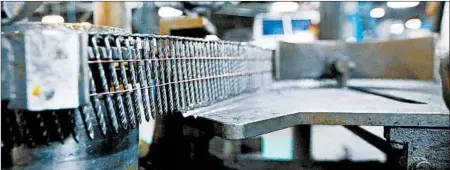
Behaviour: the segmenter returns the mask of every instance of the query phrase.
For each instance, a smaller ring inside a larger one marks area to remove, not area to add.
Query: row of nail
[[[48,111],[30,114],[16,113],[11,117],[2,117],[2,120],[18,120],[14,116],[27,116],[32,115],[37,117],[24,119],[35,123],[37,128],[22,129],[20,133],[15,131],[15,127],[26,123],[5,124],[5,128],[11,129],[10,141],[27,140],[29,144],[34,145],[37,139],[45,141],[62,140],[72,133],[76,137],[74,120],[78,119],[83,122],[85,131],[89,138],[93,139],[100,134],[104,136],[128,131],[137,128],[142,121],[142,115],[147,121],[158,116],[164,116],[178,112],[184,112],[216,103],[244,93],[253,92],[271,83],[272,77],[272,51],[244,43],[225,41],[208,41],[203,39],[155,35],[125,34],[120,35],[104,34],[90,34],[87,51],[89,59],[88,75],[84,75],[89,79],[90,104],[75,109],[62,111]],[[53,135],[48,138],[49,128]],[[71,131],[66,132],[69,126],[73,127]],[[30,134],[36,133],[37,137],[32,137]],[[25,134],[20,137],[16,137],[17,134]],[[4,139],[2,134],[2,143],[5,143]],[[67,117],[62,121],[61,117]],[[40,127],[43,131],[37,131]],[[63,114],[55,112],[64,112]]]
[[[120,129],[124,130],[136,128],[141,122],[141,113],[148,122],[151,116],[154,120],[157,115],[164,116],[178,112],[184,112],[201,107],[207,106],[240,94],[252,92],[271,83],[272,77],[272,51],[243,43],[224,41],[207,41],[202,39],[155,35],[112,35],[92,34],[88,48],[91,107],[90,112],[81,112],[85,123],[87,133],[93,136],[93,122],[88,118],[95,115],[101,134],[105,135],[111,131],[117,134]]]
[[[70,136],[78,140],[78,137],[76,132],[75,117],[76,113],[72,110],[44,111],[35,112],[20,110],[13,110],[6,107],[8,101],[2,101],[2,132],[1,136],[2,140],[2,148],[12,148],[24,144],[29,147],[33,147],[41,145],[47,145],[52,142],[58,142],[64,143],[65,139]]]

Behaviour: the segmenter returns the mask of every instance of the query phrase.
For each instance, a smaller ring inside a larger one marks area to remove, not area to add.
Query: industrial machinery
[[[353,56],[346,52],[360,52],[353,47],[319,48],[323,51],[332,49],[331,53],[321,53],[311,60],[299,60],[295,52],[277,56],[275,51],[240,42],[222,41],[210,41],[202,39],[162,35],[134,34],[115,28],[78,24],[15,23],[2,28],[2,169],[138,169],[138,131],[140,122],[158,118],[162,121],[161,136],[154,143],[148,156],[139,161],[140,166],[149,169],[240,169],[234,165],[212,157],[208,152],[210,139],[215,136],[231,140],[241,140],[297,125],[299,131],[307,132],[308,125],[342,125],[385,153],[388,158],[387,169],[446,169],[450,167],[449,143],[450,133],[449,111],[443,99],[448,97],[448,55],[441,69],[443,84],[431,81],[433,75],[429,68],[425,69],[418,75],[415,71],[407,72],[388,53],[378,53],[379,57],[400,71],[384,72],[375,69],[371,72],[367,70],[374,62],[361,62],[368,56]],[[296,137],[296,159],[306,162],[309,158],[306,140],[307,135]],[[359,127],[361,125],[384,126],[386,141]],[[417,40],[418,47],[434,48],[431,39]],[[315,66],[309,69],[290,69],[288,64],[294,62],[303,62],[300,66]],[[417,80],[408,80],[403,73],[418,76]],[[416,54],[426,59],[433,61],[433,56]],[[354,76],[354,70],[367,72]],[[305,47],[296,50],[307,51]],[[426,63],[420,66],[431,67]]]
[[[24,23],[5,28],[2,37],[6,45],[2,46],[4,66],[2,83],[5,88],[2,93],[3,129],[9,129],[8,133],[2,133],[3,151],[5,160],[3,165],[10,163],[13,168],[57,168],[65,165],[68,160],[87,161],[73,168],[88,168],[97,167],[104,163],[100,160],[84,157],[93,153],[102,159],[102,155],[110,155],[109,161],[119,165],[109,164],[104,167],[120,168],[126,166],[137,167],[137,127],[142,120],[141,115],[148,121],[151,117],[171,115],[176,111],[183,112],[208,105],[244,93],[252,92],[271,82],[271,52],[245,43],[218,41],[207,41],[200,39],[167,36],[131,34],[101,27],[65,24],[52,24]],[[71,33],[84,38],[67,39],[61,43],[61,39]],[[93,151],[87,150],[84,154],[72,149],[63,149],[73,147],[81,149],[87,146]],[[43,49],[44,54],[31,51],[38,49]],[[68,98],[79,99],[71,103]],[[12,46],[12,41],[22,45]],[[80,135],[82,128],[87,135]],[[52,144],[59,139],[62,143]],[[130,159],[112,153],[116,152]],[[56,151],[64,153],[52,155]],[[74,139],[68,139],[71,133]],[[44,159],[50,162],[39,162]],[[60,85],[57,83],[73,83]],[[29,144],[27,148],[21,144]],[[18,87],[26,90],[14,89]]]

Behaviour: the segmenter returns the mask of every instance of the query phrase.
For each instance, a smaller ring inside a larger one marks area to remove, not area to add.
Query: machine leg
[[[414,128],[392,127],[386,127],[385,130],[385,136],[387,141],[391,143],[403,143],[403,147],[405,147],[405,153],[398,163],[399,163],[401,168],[411,170],[446,169],[450,168],[450,150],[449,146],[450,142],[450,129],[446,128],[439,129],[437,128],[430,129],[422,128]]]
[[[293,158],[298,161],[305,162],[310,162],[311,160],[310,150],[311,148],[311,125],[299,125],[294,127],[293,132]]]
[[[195,169],[199,170],[206,169],[229,170],[223,163],[223,161],[213,156],[209,152],[209,143],[213,136],[183,124],[183,118],[176,114],[175,115],[171,115],[161,118],[162,122],[161,137],[154,143],[152,143],[150,151],[146,158],[140,161],[141,166],[147,169],[159,169],[163,170],[182,169]]]

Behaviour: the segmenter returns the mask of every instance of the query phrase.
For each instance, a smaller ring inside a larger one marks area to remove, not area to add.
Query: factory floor
[[[388,169],[387,165],[383,164],[386,160],[385,154],[380,151],[341,126],[313,126],[311,129],[311,159],[314,161],[308,162],[306,161],[302,162],[293,159],[293,141],[292,134],[293,128],[289,128],[274,132],[251,139],[248,139],[240,144],[254,149],[240,150],[247,153],[239,155],[237,158],[224,158],[225,166],[235,169],[249,170],[294,169],[304,169],[308,170],[317,169]],[[363,127],[363,128],[383,138],[383,127],[373,127]],[[211,146],[221,148],[222,152],[225,145],[220,146],[213,144]]]
[[[311,131],[311,158],[316,161],[333,161],[348,160],[356,162],[363,161],[385,162],[386,158],[385,154],[377,149],[348,130],[341,126],[312,126]],[[292,132],[293,128],[289,128],[274,132],[261,136],[261,151],[261,155],[264,159],[268,160],[289,161],[293,160],[293,143]],[[383,127],[371,126],[364,126],[363,128],[382,138],[383,138]]]

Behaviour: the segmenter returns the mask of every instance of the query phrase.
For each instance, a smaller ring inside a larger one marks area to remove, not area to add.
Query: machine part
[[[6,36],[11,35],[21,34],[26,31],[31,30],[47,30],[51,33],[51,30],[59,30],[63,32],[73,32],[70,34],[75,34],[74,30],[83,36],[79,39],[80,49],[79,47],[80,53],[79,51],[80,56],[76,56],[80,59],[80,71],[79,75],[84,77],[82,78],[78,78],[79,94],[79,101],[80,105],[88,103],[89,99],[88,95],[89,93],[88,88],[90,82],[88,76],[88,67],[84,64],[87,63],[88,57],[84,55],[86,55],[88,41],[87,36],[83,35],[87,32],[90,33],[126,33],[124,30],[112,27],[99,26],[86,24],[72,24],[68,23],[56,24],[46,24],[38,22],[25,22],[6,26],[1,28],[3,32],[2,37],[5,41],[2,41],[2,51],[5,50],[5,55],[2,54],[2,72],[11,75],[18,73],[14,73],[14,67],[18,64],[14,64],[14,55],[23,54],[23,47],[19,46],[12,47],[12,46],[8,44]],[[12,93],[15,89],[16,85],[6,85],[1,88],[6,88],[4,92],[12,90],[10,93],[2,93],[2,100],[7,100]],[[16,76],[10,76],[6,75],[2,82],[8,84],[12,83],[16,78]],[[11,87],[11,89],[7,88]]]
[[[439,73],[440,71],[440,77],[442,86],[442,92],[443,98],[446,103],[447,108],[450,110],[450,61],[449,57],[450,53],[446,53],[448,54],[446,55],[441,59]]]
[[[374,146],[379,150],[388,155],[392,155],[395,152],[394,147],[390,146],[392,145],[390,144],[381,138],[377,136],[358,126],[343,126],[347,129],[369,143]]]
[[[7,85],[15,87],[9,89],[9,96],[3,99],[9,100],[9,108],[21,109],[25,109],[33,111],[39,111],[49,109],[59,109],[74,108],[87,103],[87,85],[85,81],[88,78],[78,78],[85,76],[84,71],[87,66],[85,53],[85,45],[86,34],[69,30],[64,28],[55,28],[53,29],[42,28],[11,32],[6,32],[1,36],[6,38],[11,43],[15,44],[12,49],[8,49],[8,54],[13,56],[13,61],[7,63],[13,66],[11,73],[13,78],[3,81],[10,81]]]
[[[185,112],[210,105],[241,94],[253,92],[268,85],[272,82],[271,71],[272,51],[243,43],[220,41],[208,41],[201,39],[151,35],[113,34],[106,33],[100,34],[94,32],[89,35],[86,48],[87,54],[86,60],[89,65],[85,74],[89,89],[89,96],[92,102],[74,111],[76,115],[80,114],[85,125],[85,129],[89,137],[95,139],[94,129],[100,129],[100,134],[106,137],[109,133],[107,129],[115,134],[119,133],[120,129],[125,130],[136,128],[141,121],[141,114],[145,115],[146,121],[150,119],[150,113],[155,119],[155,114],[166,116],[177,111]],[[98,121],[94,124],[88,120],[94,117]]]
[[[358,126],[343,126],[346,128],[356,135],[363,139],[365,141],[369,143],[376,148],[386,154],[387,158],[387,160],[386,165],[387,165],[393,168],[398,169],[399,168],[402,161],[404,161],[404,154],[406,151],[406,145],[407,144],[398,142],[392,141],[389,142],[374,134]]]
[[[339,87],[344,89],[347,85],[347,81],[350,77],[350,69],[354,68],[354,63],[350,61],[349,62],[349,57],[345,56],[335,56],[333,57],[329,57],[325,59],[326,64],[325,65],[324,71],[320,77],[321,78],[335,78]]]
[[[418,158],[417,157],[413,158],[414,161],[413,162],[410,166],[409,169],[414,170],[432,170],[434,169],[432,165],[428,160],[427,162],[427,159],[422,157]]]
[[[412,104],[370,94],[357,92],[347,89],[326,88],[326,83],[320,84],[320,81],[315,81],[317,88],[310,88],[315,84],[312,82],[299,80],[294,83],[284,82],[274,83],[271,89],[244,95],[185,113],[185,116],[191,116],[189,124],[205,131],[226,139],[242,139],[267,133],[289,127],[302,124],[309,125],[352,125],[385,126],[424,127],[449,127],[449,112],[445,106],[440,93],[435,94],[411,91],[406,88],[402,90],[401,81],[391,83],[398,85],[396,89],[377,89],[378,92],[391,95],[415,100],[427,104]],[[383,81],[389,88],[390,80],[357,80],[348,82],[349,86],[379,85]],[[439,89],[438,86],[416,86],[423,89]],[[405,81],[406,86],[413,81]],[[417,84],[423,84],[419,80]]]
[[[299,125],[294,127],[292,134],[293,132],[293,158],[298,161],[302,161],[306,163],[311,162],[311,140],[310,142],[311,136],[311,126],[309,125]]]
[[[350,78],[374,78],[424,80],[428,81],[436,79],[434,60],[434,54],[435,50],[434,37],[424,37],[422,38],[400,40],[357,43],[344,43],[340,41],[324,41],[309,43],[298,43],[280,42],[278,53],[276,59],[276,80],[283,80],[301,79],[310,78],[320,78],[327,70],[331,66],[329,61],[333,61],[341,56],[346,56],[348,60],[354,63],[354,68],[349,71]],[[408,50],[397,50],[399,49],[410,49]]]
[[[158,120],[162,121],[162,128],[161,128],[163,136],[153,142],[150,149],[151,151],[148,155],[140,160],[140,165],[148,169],[192,169],[207,170],[211,169],[226,170],[232,169],[225,166],[223,161],[213,156],[209,153],[209,142],[214,137],[210,135],[191,127],[185,125],[183,116],[178,112],[165,116]]]
[[[101,81],[109,82],[107,73],[99,74],[100,70],[104,71],[100,65],[88,65],[89,61],[105,58],[112,56],[111,47],[109,53],[104,46],[93,49],[92,37],[88,40],[87,32],[94,33],[124,33],[120,29],[87,25],[69,24],[54,24],[25,23],[2,27],[2,38],[8,38],[9,44],[21,44],[13,41],[40,40],[46,41],[37,41],[32,44],[35,52],[32,57],[25,58],[24,50],[30,47],[17,45],[12,48],[2,41],[2,49],[8,49],[2,55],[2,66],[14,66],[13,75],[37,74],[41,71],[48,74],[42,75],[38,78],[56,80],[59,84],[70,83],[67,87],[78,85],[80,90],[76,89],[71,95],[65,95],[63,99],[57,99],[61,102],[71,103],[68,100],[78,100],[79,104],[69,109],[56,108],[57,104],[49,103],[44,111],[35,111],[12,109],[6,106],[15,101],[10,96],[2,97],[2,129],[8,129],[7,133],[2,133],[2,169],[94,169],[100,167],[111,169],[122,169],[137,168],[138,164],[137,158],[138,146],[138,129],[131,129],[127,131],[119,131],[118,125],[112,121],[107,122],[104,115],[117,115],[107,112],[112,110],[117,112],[112,104],[103,95],[87,95],[101,93]],[[71,82],[61,81],[62,78],[70,78],[68,65],[74,66],[78,74]],[[72,55],[70,63],[63,64],[56,62],[53,56],[57,59],[63,57],[66,52]],[[32,66],[32,63],[47,69],[26,71],[26,67]],[[9,90],[14,92],[27,90],[19,86],[12,85]],[[49,70],[48,63],[52,66],[64,66],[64,70]],[[51,79],[51,74],[58,75],[56,79]],[[104,91],[109,91],[109,85],[106,84]],[[42,53],[55,55],[36,55]],[[17,68],[22,69],[22,72],[17,72]],[[9,76],[13,78],[21,78],[17,76]],[[51,96],[50,94],[43,97]]]
[[[13,46],[6,37],[2,36],[1,37],[1,88],[1,92],[2,90],[1,96],[1,100],[5,100],[9,99],[11,94],[14,90],[14,86],[12,86],[12,82],[14,79],[14,65],[11,63],[14,63],[14,50]]]
[[[400,162],[401,168],[410,170],[417,169],[448,169],[450,166],[449,162],[450,156],[449,148],[450,144],[449,137],[450,139],[450,131],[447,126],[446,128],[442,128],[406,127],[385,127],[385,137],[388,142],[393,141],[404,143],[406,143],[406,150],[405,155],[406,161]]]
[[[348,62],[344,61],[336,60],[338,61],[333,62],[333,71],[336,76],[336,78],[338,82],[339,87],[344,88],[342,87],[346,87],[347,80],[349,79],[349,66]]]
[[[28,145],[17,145],[11,146],[9,140],[12,137],[2,133],[2,141],[4,144],[2,147],[2,169],[8,170],[11,169],[97,169],[100,167],[106,169],[136,169],[138,165],[138,129],[127,132],[122,132],[116,136],[102,139],[97,137],[99,133],[96,128],[91,130],[95,131],[96,139],[92,140],[88,135],[83,135],[83,121],[79,113],[71,114],[67,111],[54,114],[50,112],[45,112],[38,114],[28,112],[24,113],[25,118],[19,119],[28,122],[25,124],[19,124],[22,128],[24,134],[23,138],[15,138],[15,140],[23,139]],[[12,116],[9,111],[2,108],[2,129],[5,123],[3,120],[6,115]],[[42,119],[44,123],[36,122],[36,119]],[[72,131],[76,131],[76,136],[71,136]],[[57,124],[50,124],[54,121],[59,120]],[[19,133],[12,133],[17,136]],[[40,118],[35,117],[40,114]],[[58,116],[56,119],[52,116]],[[9,129],[15,126],[9,126]],[[35,118],[29,117],[34,115]],[[73,124],[69,123],[74,120]],[[61,139],[59,135],[62,135]]]

